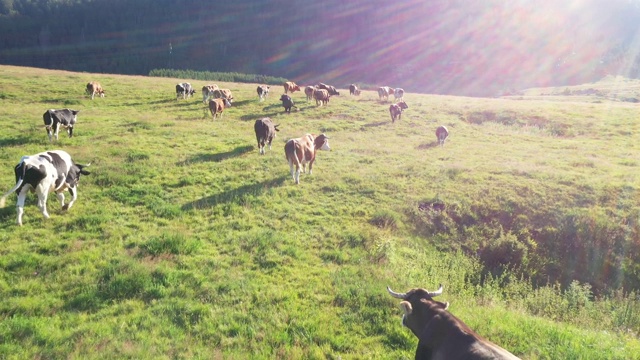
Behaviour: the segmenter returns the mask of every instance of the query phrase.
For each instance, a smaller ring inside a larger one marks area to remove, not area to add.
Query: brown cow
[[[296,91],[300,91],[300,87],[296,84],[293,82],[285,82],[283,85],[285,94],[292,93]]]
[[[209,100],[209,109],[212,115],[214,121],[216,117],[217,114],[221,119],[225,107],[231,107],[231,104],[229,100],[225,98],[219,99],[221,98],[217,98]]]
[[[213,93],[213,98],[216,99],[224,99],[228,100],[229,103],[232,103],[234,99],[232,93],[229,89],[215,89]]]
[[[274,124],[270,118],[267,117],[256,120],[254,124],[254,127],[260,155],[265,155],[265,145],[268,144],[270,151],[273,138],[275,138],[278,131],[278,124]]]
[[[300,170],[302,164],[302,172],[306,172],[306,163],[309,162],[309,174],[312,174],[312,167],[316,156],[317,150],[330,150],[328,141],[329,137],[324,134],[315,137],[311,134],[306,134],[305,136],[287,141],[284,148],[287,161],[289,162],[291,175],[296,184],[299,184]]]
[[[402,321],[403,325],[409,328],[419,340],[415,355],[415,359],[441,359],[464,360],[515,360],[519,358],[497,345],[483,338],[472,330],[463,322],[447,311],[449,304],[433,300],[435,296],[442,295],[442,284],[438,291],[432,292],[419,288],[413,289],[406,293],[396,293],[387,287],[388,294],[403,301],[399,304],[404,312]]]
[[[306,86],[304,91],[307,98],[307,101],[309,101],[313,98],[313,94],[316,89],[316,87],[312,86]]]
[[[403,101],[399,101],[398,103],[390,105],[389,110],[392,121],[392,124],[396,119],[399,120],[401,119],[401,115],[403,111],[404,110],[408,108],[408,105]]]
[[[313,95],[316,101],[316,106],[320,106],[328,104],[331,95],[330,95],[328,90],[322,89],[318,89],[316,90],[315,90]]]
[[[206,104],[208,99],[213,97],[213,95],[214,91],[219,89],[219,88],[217,84],[210,84],[202,87],[202,89],[203,103]]]
[[[449,133],[446,127],[442,125],[436,129],[436,134],[438,142],[440,146],[443,146],[445,141],[449,134]]]
[[[91,95],[91,99],[93,100],[95,95],[99,93],[100,97],[104,97],[105,93],[99,82],[91,81],[93,82],[89,82],[86,86],[86,94]]]

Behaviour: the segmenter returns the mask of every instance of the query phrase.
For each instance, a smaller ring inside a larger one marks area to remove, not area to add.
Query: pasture
[[[48,203],[51,219],[43,220],[32,194],[27,198],[23,227],[15,226],[15,194],[0,211],[0,358],[274,359],[412,359],[418,341],[400,323],[402,312],[385,287],[400,291],[445,285],[441,300],[451,302],[449,310],[482,335],[524,359],[640,359],[638,286],[640,154],[639,105],[605,99],[532,96],[492,99],[405,93],[408,110],[392,125],[388,109],[373,90],[353,98],[345,88],[324,107],[305,100],[304,91],[291,95],[298,108],[285,115],[279,100],[283,87],[273,86],[266,101],[259,102],[255,84],[215,82],[233,92],[235,102],[214,122],[199,93],[206,81],[71,72],[0,66],[0,193],[15,185],[13,169],[23,155],[54,149],[66,150],[77,163],[92,163],[78,187],[78,199],[71,210],[63,213],[52,195]],[[312,175],[302,173],[299,186],[292,181],[283,151],[285,140],[307,133],[328,135],[332,151],[318,152]],[[62,131],[58,143],[49,143],[41,115],[49,108],[80,110],[72,139]],[[256,119],[268,116],[281,128],[271,150],[259,156],[253,126]],[[175,83],[189,81],[197,91],[193,99],[176,100]],[[83,92],[88,81],[100,81],[107,96],[92,100]],[[451,134],[443,147],[437,145],[435,129],[444,124]]]

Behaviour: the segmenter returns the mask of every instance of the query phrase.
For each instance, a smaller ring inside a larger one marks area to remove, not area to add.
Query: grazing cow
[[[396,88],[393,93],[395,100],[395,101],[402,100],[403,100],[404,92],[405,91],[401,88]]]
[[[216,99],[227,99],[229,103],[232,103],[234,99],[232,93],[229,89],[215,89],[213,93],[213,98]]]
[[[57,142],[60,127],[66,128],[70,139],[73,135],[73,128],[77,120],[77,115],[79,112],[79,110],[64,109],[58,110],[50,109],[43,114],[43,118],[45,126],[50,142],[52,141],[52,132]]]
[[[299,109],[294,105],[294,101],[292,99],[289,95],[283,94],[280,99],[280,102],[281,100],[286,113],[290,113],[292,107],[296,108],[297,111]]]
[[[321,134],[317,137],[311,134],[306,134],[305,136],[287,141],[284,148],[287,161],[289,162],[291,175],[296,184],[299,184],[300,170],[302,164],[302,172],[306,172],[306,163],[309,162],[309,174],[312,174],[312,167],[318,150],[330,150],[328,141],[329,137],[324,134]]]
[[[86,93],[91,96],[92,101],[97,93],[100,97],[105,97],[105,93],[99,82],[91,81],[93,82],[89,82],[86,86]]]
[[[268,144],[270,151],[271,149],[272,140],[276,137],[276,132],[279,131],[278,126],[280,125],[274,125],[271,119],[267,117],[260,119],[256,120],[254,127],[255,132],[259,150],[259,152],[261,155],[265,154],[265,145]]]
[[[357,85],[353,84],[352,83],[349,87],[350,95],[352,95],[359,96],[361,93],[360,89],[358,89]]]
[[[83,169],[89,165],[80,165],[73,162],[69,154],[61,150],[53,150],[30,156],[23,156],[19,164],[15,166],[16,185],[0,198],[0,208],[5,206],[6,197],[12,193],[17,191],[17,224],[21,226],[26,196],[29,191],[35,191],[38,198],[37,205],[45,218],[49,218],[46,206],[48,194],[53,191],[60,202],[63,210],[68,210],[77,198],[77,186],[81,175],[90,175],[88,171]],[[65,205],[63,192],[68,189],[72,197],[71,201]]]
[[[261,85],[257,87],[257,93],[259,97],[260,102],[261,101],[265,100],[269,93],[270,87],[271,86],[265,85]]]
[[[328,104],[331,95],[329,94],[328,90],[322,89],[318,89],[314,91],[314,97],[316,101],[316,106],[320,106]]]
[[[222,116],[223,112],[226,107],[231,107],[231,103],[228,99],[224,98],[217,98],[209,100],[209,109],[212,115],[214,121],[215,120],[217,115],[220,119]]]
[[[285,82],[283,85],[285,94],[292,93],[296,91],[300,91],[300,87],[296,84],[293,82]]]
[[[449,133],[446,127],[442,125],[436,129],[436,134],[438,142],[440,146],[443,146],[447,137],[448,137]]]
[[[309,101],[313,98],[313,94],[316,89],[316,87],[312,86],[306,86],[304,91],[307,98],[307,101]]]
[[[390,105],[389,110],[392,121],[392,124],[396,119],[399,120],[401,119],[401,115],[403,111],[404,110],[408,108],[408,105],[403,101],[399,101],[398,103]]]
[[[178,100],[180,96],[184,99],[186,99],[192,96],[195,92],[190,83],[186,82],[185,82],[183,83],[176,84],[176,100]]]
[[[397,293],[387,287],[388,294],[403,301],[399,304],[404,312],[402,324],[410,329],[419,340],[414,359],[490,360],[515,360],[519,358],[497,345],[483,338],[472,330],[463,322],[447,311],[449,304],[433,300],[435,296],[441,295],[443,289],[441,285],[438,291],[432,292],[419,288],[413,289],[406,293]]]
[[[211,85],[206,85],[202,87],[202,89],[203,103],[206,104],[209,98],[213,98],[213,94],[215,90],[219,89],[218,85],[216,84],[209,84]]]
[[[386,86],[382,86],[384,87],[379,87],[378,90],[379,100],[388,100],[390,93],[390,88]]]
[[[336,88],[330,85],[324,84],[325,83],[320,83],[315,87],[318,89],[323,89],[328,91],[329,95],[340,95]]]

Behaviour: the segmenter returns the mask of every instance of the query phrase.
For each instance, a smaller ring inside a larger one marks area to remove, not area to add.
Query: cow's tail
[[[13,188],[3,195],[0,199],[0,208],[4,208],[5,207],[6,199],[8,196],[14,192],[22,185],[23,181],[23,177],[21,177]]]

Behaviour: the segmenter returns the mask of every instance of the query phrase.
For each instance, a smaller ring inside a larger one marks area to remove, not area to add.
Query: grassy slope
[[[16,227],[13,205],[0,210],[0,358],[97,358],[112,357],[157,358],[411,358],[417,341],[399,324],[401,311],[385,291],[386,284],[401,292],[415,286],[432,288],[445,283],[444,300],[452,302],[450,310],[493,341],[528,359],[629,358],[639,358],[640,342],[633,338],[533,317],[504,298],[494,298],[469,283],[480,271],[480,265],[460,254],[437,252],[438,240],[415,236],[409,214],[422,201],[435,198],[462,206],[507,201],[530,204],[533,213],[596,196],[597,190],[615,183],[638,187],[638,142],[637,108],[634,104],[477,99],[407,94],[408,109],[398,123],[390,124],[387,104],[379,103],[375,94],[366,91],[359,99],[341,95],[320,109],[304,100],[304,93],[293,94],[301,110],[283,115],[277,86],[266,103],[258,103],[254,84],[217,83],[233,91],[237,102],[213,123],[197,99],[175,101],[174,83],[184,80],[65,72],[0,66],[0,100],[3,109],[0,148],[0,180],[4,192],[14,184],[12,168],[23,155],[58,148],[68,151],[78,163],[92,162],[92,174],[81,181],[78,201],[64,217],[53,200],[48,201],[52,218],[44,222],[32,198],[28,198],[23,227]],[[319,153],[313,175],[302,175],[298,187],[291,182],[282,149],[285,140],[308,132],[328,134],[333,151]],[[49,144],[41,124],[44,110],[65,107],[81,110],[74,139],[62,136],[58,144]],[[545,119],[544,127],[507,126],[495,123],[471,124],[464,118],[487,109],[515,112]],[[254,119],[270,115],[281,128],[272,150],[259,157],[253,132]],[[107,91],[107,98],[91,101],[83,93],[85,83],[98,79]],[[444,149],[435,146],[435,127],[445,123],[452,134]],[[371,219],[389,219],[387,226],[373,226]],[[553,131],[570,132],[569,136],[553,137]],[[204,83],[191,81],[198,90]]]

